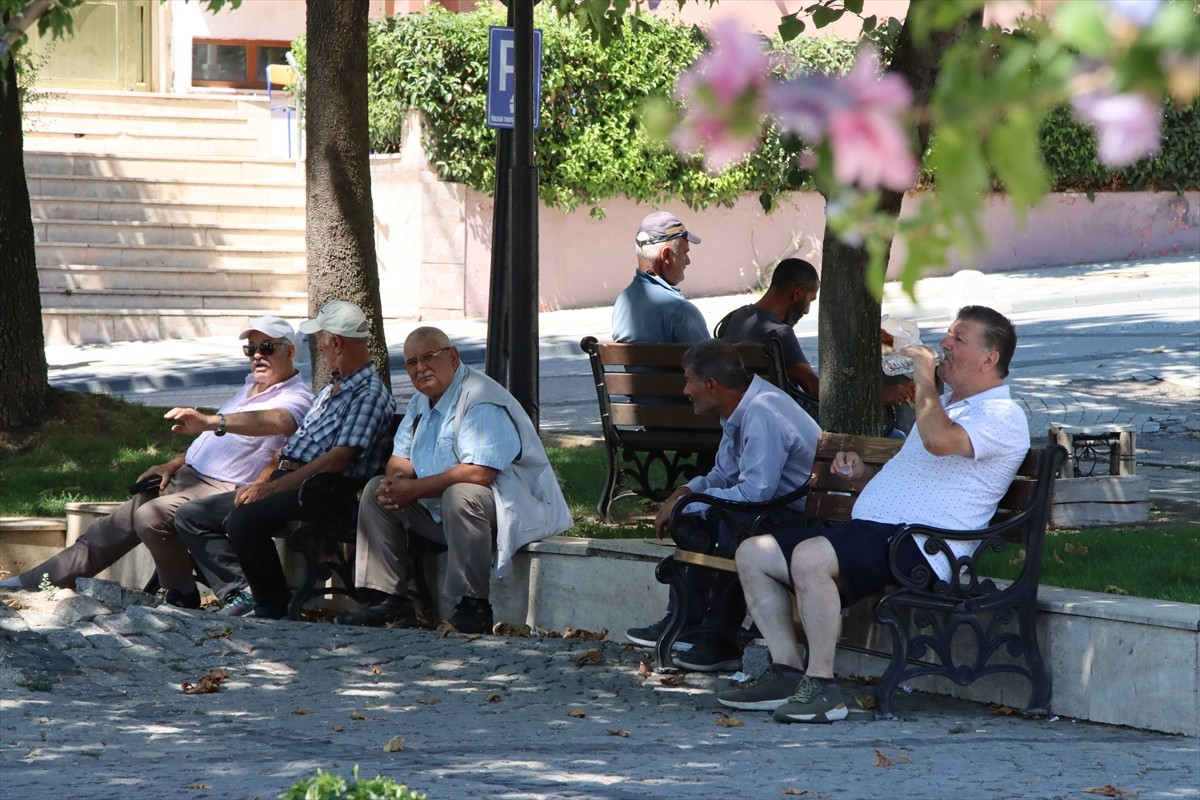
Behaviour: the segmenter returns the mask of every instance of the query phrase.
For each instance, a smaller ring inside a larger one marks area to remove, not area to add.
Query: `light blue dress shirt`
[[[659,277],[637,268],[633,281],[617,298],[612,313],[612,339],[617,342],[644,343],[692,343],[708,339],[709,333],[705,319],[697,307],[685,299],[680,291]]]

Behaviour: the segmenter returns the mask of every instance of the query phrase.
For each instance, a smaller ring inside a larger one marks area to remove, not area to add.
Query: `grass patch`
[[[169,459],[185,450],[191,438],[172,433],[162,410],[105,396],[51,390],[49,418],[39,429],[0,433],[0,516],[63,516],[66,502],[124,500],[130,483],[146,468]],[[1200,516],[1195,503],[1155,503],[1158,508],[1151,522],[1115,528],[1052,531],[1048,535],[1041,582],[1062,587],[1200,604]],[[568,535],[593,538],[652,538],[656,503],[631,497],[614,504],[614,524],[600,523],[594,510],[607,467],[602,445],[568,446],[555,444],[546,450],[556,469],[575,523]],[[1001,578],[1016,576],[1011,553],[990,556],[986,573]]]

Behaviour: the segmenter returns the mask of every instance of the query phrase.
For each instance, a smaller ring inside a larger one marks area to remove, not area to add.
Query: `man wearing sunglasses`
[[[203,498],[181,506],[176,516],[176,530],[215,593],[226,604],[221,613],[237,616],[252,614],[258,618],[279,619],[286,614],[291,595],[274,543],[274,536],[287,522],[306,518],[307,509],[299,507],[299,489],[307,478],[319,472],[328,472],[364,481],[377,471],[387,447],[386,434],[395,410],[395,401],[378,376],[368,350],[368,324],[364,312],[352,303],[334,300],[327,303],[315,317],[298,325],[301,332],[317,336],[317,348],[332,370],[332,382],[319,393],[307,415],[272,460],[251,483],[236,490]]]
[[[408,595],[408,540],[413,534],[447,546],[447,566],[442,591],[461,600],[449,621],[462,633],[490,633],[494,620],[489,599],[491,577],[501,578],[509,572],[514,551],[527,544],[559,533],[571,526],[571,516],[533,423],[509,392],[486,375],[461,363],[459,353],[442,330],[423,326],[409,334],[404,346],[406,368],[416,391],[397,434],[385,474],[368,483],[360,502],[356,552],[356,585],[362,594],[363,608],[337,616],[339,624],[417,626],[417,615]]]
[[[177,540],[174,523],[177,510],[187,501],[229,491],[253,481],[307,412],[314,397],[294,365],[293,329],[287,321],[271,315],[254,320],[238,337],[249,342],[242,348],[250,363],[250,371],[240,392],[212,415],[193,408],[173,408],[163,416],[174,422],[173,431],[198,435],[184,455],[146,469],[138,478],[133,496],[111,514],[93,523],[71,546],[22,574],[0,581],[0,586],[36,590],[45,575],[55,586],[73,588],[78,577],[92,577],[144,542],[153,555],[168,604],[198,609],[201,600],[191,576],[192,567],[186,548]]]
[[[677,287],[684,280],[684,273],[690,262],[690,244],[700,244],[700,238],[687,230],[680,220],[667,212],[653,212],[644,219],[635,238],[638,263],[633,280],[618,297],[614,305],[612,317],[612,337],[615,342],[644,343],[692,343],[709,338],[706,320],[697,307],[685,299]]]

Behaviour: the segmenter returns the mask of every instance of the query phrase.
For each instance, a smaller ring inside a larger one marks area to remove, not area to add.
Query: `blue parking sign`
[[[515,67],[515,52],[513,27],[491,26],[489,30],[487,113],[486,126],[496,128],[514,128]],[[534,113],[534,129],[540,128],[540,100],[542,57],[542,31],[534,29],[534,80],[533,91]]]

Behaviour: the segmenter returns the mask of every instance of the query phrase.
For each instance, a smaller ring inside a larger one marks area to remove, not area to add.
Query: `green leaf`
[[[1111,54],[1112,45],[1109,33],[1105,23],[1102,4],[1095,2],[1067,2],[1058,4],[1055,17],[1055,28],[1068,44],[1089,55],[1104,56]]]
[[[832,9],[826,6],[819,6],[812,12],[812,20],[816,28],[820,29],[838,20],[844,13],[844,9]]]
[[[1041,154],[1039,134],[1040,119],[1036,118],[1029,110],[1017,107],[1013,109],[1007,119],[992,128],[988,141],[989,153],[995,172],[1011,195],[1015,206],[1029,208],[1042,198],[1049,189],[1049,179]]]
[[[782,16],[778,28],[781,39],[785,42],[792,41],[802,34],[805,29],[805,23],[798,18],[797,14]]]
[[[844,0],[844,4],[845,10],[857,15],[862,14],[863,4],[863,0]]]

